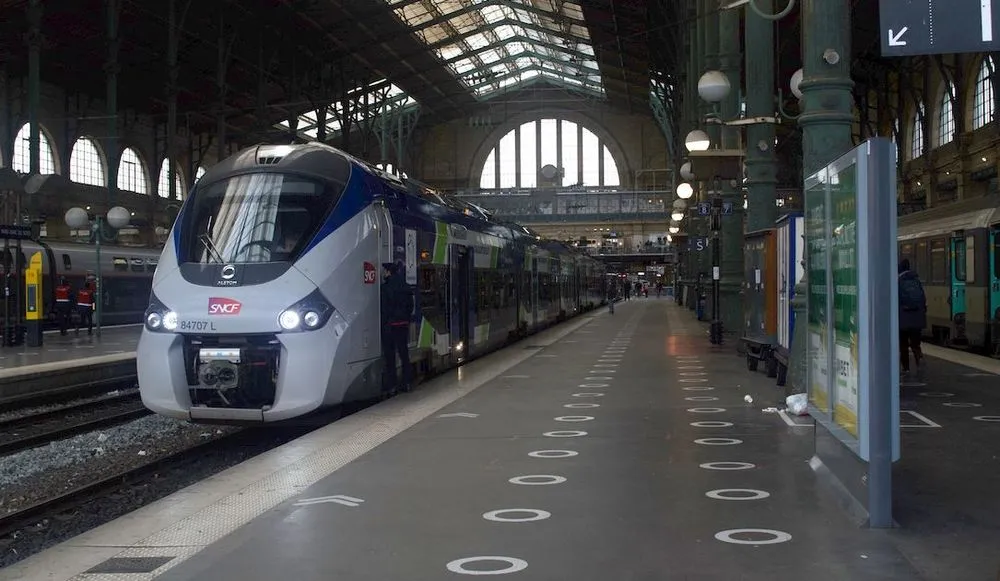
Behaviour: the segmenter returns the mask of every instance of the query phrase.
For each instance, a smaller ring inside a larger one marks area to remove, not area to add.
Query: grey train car
[[[495,220],[483,209],[387,174],[337,149],[313,142],[301,145],[260,145],[243,150],[209,170],[196,185],[178,215],[159,262],[138,347],[138,375],[143,404],[156,413],[201,423],[261,424],[286,421],[346,403],[374,398],[381,392],[380,282],[382,262],[400,263],[416,300],[410,327],[413,359],[428,374],[455,366],[604,302],[602,264],[570,247],[542,240],[527,228]]]
[[[95,247],[89,244],[22,241],[19,248],[15,241],[9,241],[6,246],[0,246],[0,271],[3,275],[4,293],[6,305],[0,306],[0,320],[23,320],[23,296],[24,282],[21,275],[34,253],[41,250],[43,259],[43,274],[42,285],[44,301],[45,329],[58,328],[54,311],[54,291],[60,278],[64,276],[75,291],[81,288],[89,275],[95,274],[98,268]],[[100,267],[103,281],[102,304],[102,323],[108,325],[138,324],[142,323],[149,293],[161,250],[103,244]]]
[[[898,257],[908,259],[924,284],[928,307],[928,323],[923,333],[938,344],[996,355],[1000,341],[998,330],[1000,319],[1000,216],[997,197],[987,196],[902,216],[898,220]]]

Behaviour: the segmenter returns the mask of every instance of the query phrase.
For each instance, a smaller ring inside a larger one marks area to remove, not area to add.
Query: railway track
[[[151,413],[142,404],[138,393],[125,393],[107,397],[14,418],[0,422],[0,455],[8,455],[79,434],[125,423],[147,415]]]

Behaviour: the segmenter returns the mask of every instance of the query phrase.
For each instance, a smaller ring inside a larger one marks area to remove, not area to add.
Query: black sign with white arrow
[[[880,28],[882,57],[982,52],[1000,50],[1000,12],[1000,0],[880,0]]]

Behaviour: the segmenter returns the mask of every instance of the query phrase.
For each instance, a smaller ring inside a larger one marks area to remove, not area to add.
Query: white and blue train
[[[254,424],[285,421],[343,404],[377,397],[381,390],[380,283],[382,262],[401,262],[416,299],[411,329],[411,357],[420,370],[430,374],[451,367],[606,302],[604,267],[599,261],[561,243],[542,240],[524,227],[495,220],[485,210],[385,173],[332,147],[316,143],[299,145],[260,145],[241,151],[208,171],[192,190],[176,220],[156,269],[137,353],[138,377],[143,403],[156,413],[196,422]]]

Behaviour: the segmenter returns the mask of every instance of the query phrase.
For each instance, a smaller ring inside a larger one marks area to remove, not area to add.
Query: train
[[[197,423],[256,425],[286,422],[380,396],[382,377],[380,302],[381,263],[399,263],[416,300],[410,327],[411,361],[421,373],[432,374],[464,363],[553,324],[606,303],[604,263],[562,243],[543,239],[524,226],[499,220],[479,206],[437,192],[413,180],[396,177],[342,151],[319,143],[286,145],[263,144],[247,148],[214,166],[199,180],[181,208],[159,260],[137,350],[138,381],[143,404],[155,413]]]
[[[924,334],[934,342],[946,346],[973,351],[994,357],[1000,356],[1000,246],[1000,200],[994,195],[988,195],[898,217],[898,255],[900,259],[907,258],[923,282],[928,306],[928,319]]]
[[[42,253],[43,327],[47,329],[59,328],[54,309],[55,301],[54,291],[61,277],[76,290],[82,287],[88,276],[94,276],[100,268],[103,290],[101,294],[102,308],[102,324],[109,325],[141,324],[148,304],[147,300],[161,251],[157,249],[102,244],[101,265],[97,265],[97,256],[94,245],[81,243],[60,243],[41,240],[29,241],[7,240],[0,248],[0,271],[3,275],[5,303],[0,306],[0,320],[11,325],[23,324],[25,306],[23,299],[24,284],[21,274],[36,251]]]

